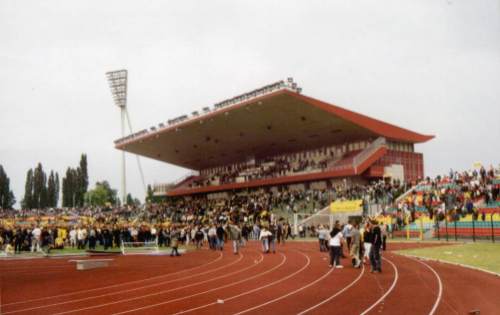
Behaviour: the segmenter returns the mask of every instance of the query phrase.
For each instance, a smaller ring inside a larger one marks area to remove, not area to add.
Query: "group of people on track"
[[[354,268],[361,268],[361,264],[370,264],[372,273],[382,273],[381,254],[381,249],[385,250],[386,235],[383,231],[385,226],[380,227],[376,220],[368,220],[364,226],[363,231],[360,230],[360,224],[357,222],[352,223],[350,222],[341,226],[338,220],[334,225],[333,229],[330,231],[320,225],[318,233],[320,252],[329,252],[330,257],[329,264],[330,268],[345,268],[341,263],[341,258],[347,258],[344,254],[346,246]]]

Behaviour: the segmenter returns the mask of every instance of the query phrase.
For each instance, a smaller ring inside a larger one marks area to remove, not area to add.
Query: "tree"
[[[49,177],[47,187],[48,202],[47,206],[49,207],[53,207],[53,208],[57,207],[58,201],[58,185],[59,187],[58,180],[58,175],[52,171],[51,170]]]
[[[90,205],[95,206],[111,206],[117,204],[117,189],[112,189],[107,181],[103,181],[101,182],[97,182],[94,189],[90,190],[86,193],[85,199],[87,200]]]
[[[131,194],[129,192],[126,197],[126,205],[131,205],[129,206],[133,205],[133,199]]]
[[[84,196],[88,189],[88,177],[87,158],[86,154],[82,154],[81,157],[79,166],[77,170],[78,176],[78,182],[76,192],[76,204],[79,206],[83,206],[84,202]]]
[[[5,209],[11,209],[13,205],[14,205],[16,201],[13,193],[10,189],[10,178],[9,178],[4,170],[2,165],[0,165],[0,208]]]
[[[148,184],[147,187],[147,193],[145,201],[147,203],[152,202],[152,201],[154,197],[154,192],[150,184]]]
[[[55,207],[57,207],[59,200],[60,189],[60,185],[59,176],[57,172],[55,174],[55,189],[53,198],[54,206]]]
[[[33,207],[39,209],[46,208],[48,205],[47,179],[47,177],[44,171],[41,163],[38,164],[34,171],[33,180]]]
[[[88,181],[87,158],[86,154],[82,154],[79,165],[76,169],[72,168],[68,168],[66,172],[66,176],[62,179],[62,203],[63,207],[83,207],[85,199],[88,188]],[[56,187],[57,192],[59,191],[58,186]],[[56,182],[59,183],[58,177]]]
[[[23,209],[30,209],[34,208],[33,195],[33,188],[34,184],[33,181],[33,170],[29,169],[27,173],[25,185],[25,192],[23,200],[21,205]]]
[[[66,176],[63,178],[62,187],[63,198],[62,205],[64,207],[76,207],[76,200],[78,184],[78,173],[76,169],[68,168],[66,172]]]
[[[126,205],[131,206],[140,206],[141,203],[139,199],[137,198],[133,198],[131,194],[129,193],[128,192],[126,199]]]

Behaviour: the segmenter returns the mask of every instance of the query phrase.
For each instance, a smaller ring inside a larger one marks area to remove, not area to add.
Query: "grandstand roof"
[[[309,97],[288,89],[282,89],[275,92],[216,110],[167,127],[152,130],[128,139],[116,141],[116,148],[190,169],[199,170],[210,167],[245,161],[250,156],[258,157],[310,149],[360,140],[373,139],[382,136],[390,140],[412,143],[426,142],[435,136],[424,135],[386,123],[352,111]]]

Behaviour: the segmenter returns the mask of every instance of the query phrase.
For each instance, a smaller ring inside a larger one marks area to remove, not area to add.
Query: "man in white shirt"
[[[210,249],[215,250],[216,248],[216,240],[217,236],[216,233],[216,229],[215,225],[212,225],[208,231],[207,236],[208,234],[208,240]]]
[[[80,227],[77,231],[77,235],[78,249],[84,249],[85,247],[86,240],[87,236],[87,230],[84,228]]]
[[[70,246],[73,248],[75,248],[77,243],[77,232],[75,228],[73,227],[70,232],[69,234]]]
[[[41,249],[41,230],[39,227],[35,227],[32,232],[33,239],[32,240],[31,252],[33,252],[36,250],[38,253]]]

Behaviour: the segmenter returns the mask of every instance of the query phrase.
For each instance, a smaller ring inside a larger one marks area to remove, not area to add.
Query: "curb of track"
[[[395,254],[401,256],[406,257],[427,261],[442,263],[460,267],[469,269],[482,272],[499,277],[500,277],[500,273],[498,273],[484,269],[481,268],[459,263],[451,262],[444,260],[413,255],[397,253],[393,252]]]

